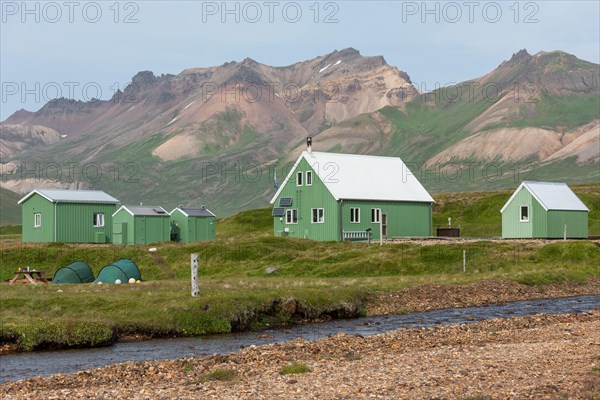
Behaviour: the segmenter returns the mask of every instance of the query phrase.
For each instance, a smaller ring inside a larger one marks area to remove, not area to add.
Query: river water
[[[224,354],[234,352],[244,347],[279,342],[290,341],[300,337],[307,340],[315,340],[342,332],[351,335],[360,334],[364,336],[377,334],[399,329],[475,322],[495,318],[517,317],[539,313],[547,314],[576,313],[584,313],[600,307],[600,295],[563,298],[507,302],[481,307],[440,310],[391,316],[369,317],[347,320],[337,320],[316,324],[299,325],[286,329],[281,329],[258,332],[247,332],[191,338],[159,339],[139,342],[119,343],[109,347],[90,349],[36,352],[12,354],[0,356],[0,382],[13,381],[38,376],[47,376],[58,373],[73,373],[79,371],[130,360],[158,360],[188,357],[200,357],[216,354]]]

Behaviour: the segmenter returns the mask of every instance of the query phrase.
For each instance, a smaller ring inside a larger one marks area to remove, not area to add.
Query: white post
[[[565,223],[564,227],[564,231],[563,240],[566,241],[567,239],[567,226]]]
[[[192,253],[191,256],[191,283],[192,289],[191,291],[192,297],[196,297],[199,295],[198,274],[198,254],[196,253]]]
[[[380,221],[379,225],[380,235],[380,247],[383,243],[383,222],[382,213],[380,209],[379,210],[379,215]]]
[[[463,250],[463,273],[466,273],[466,250]]]

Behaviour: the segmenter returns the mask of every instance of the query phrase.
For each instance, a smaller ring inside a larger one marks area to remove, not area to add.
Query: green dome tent
[[[109,265],[103,267],[94,283],[98,283],[99,282],[113,284],[118,278],[123,283],[127,283],[131,277],[137,280],[141,280],[141,275],[139,270],[135,263],[128,259],[120,259]]]
[[[55,273],[51,283],[56,284],[76,284],[94,282],[94,276],[92,271],[88,264],[82,261],[76,261],[66,266],[59,268]]]

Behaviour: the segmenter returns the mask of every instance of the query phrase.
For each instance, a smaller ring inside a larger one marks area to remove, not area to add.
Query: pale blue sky
[[[388,63],[408,73],[415,84],[427,89],[480,76],[488,72],[521,48],[525,48],[533,54],[539,51],[563,50],[589,61],[600,63],[600,1],[568,1],[426,2],[430,14],[424,13],[423,2],[397,1],[297,1],[227,2],[231,14],[223,14],[223,2],[189,1],[122,1],[115,6],[115,1],[74,1],[72,6],[63,2],[30,1],[23,9],[22,2],[1,0],[0,79],[2,83],[0,119],[4,119],[18,109],[37,110],[60,89],[64,97],[84,98],[83,87],[88,85],[87,97],[95,96],[99,87],[103,99],[111,97],[117,81],[122,89],[139,70],[151,70],[156,74],[169,73],[176,74],[185,68],[214,66],[248,57],[269,65],[282,66],[352,46],[365,55],[383,55]],[[331,24],[323,21],[331,13]],[[132,23],[123,22],[128,15]]]

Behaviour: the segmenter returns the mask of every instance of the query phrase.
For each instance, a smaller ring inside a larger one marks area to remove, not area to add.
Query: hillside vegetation
[[[9,225],[19,225],[21,222],[21,210],[17,203],[20,199],[20,197],[18,194],[6,189],[0,187],[0,226]]]

